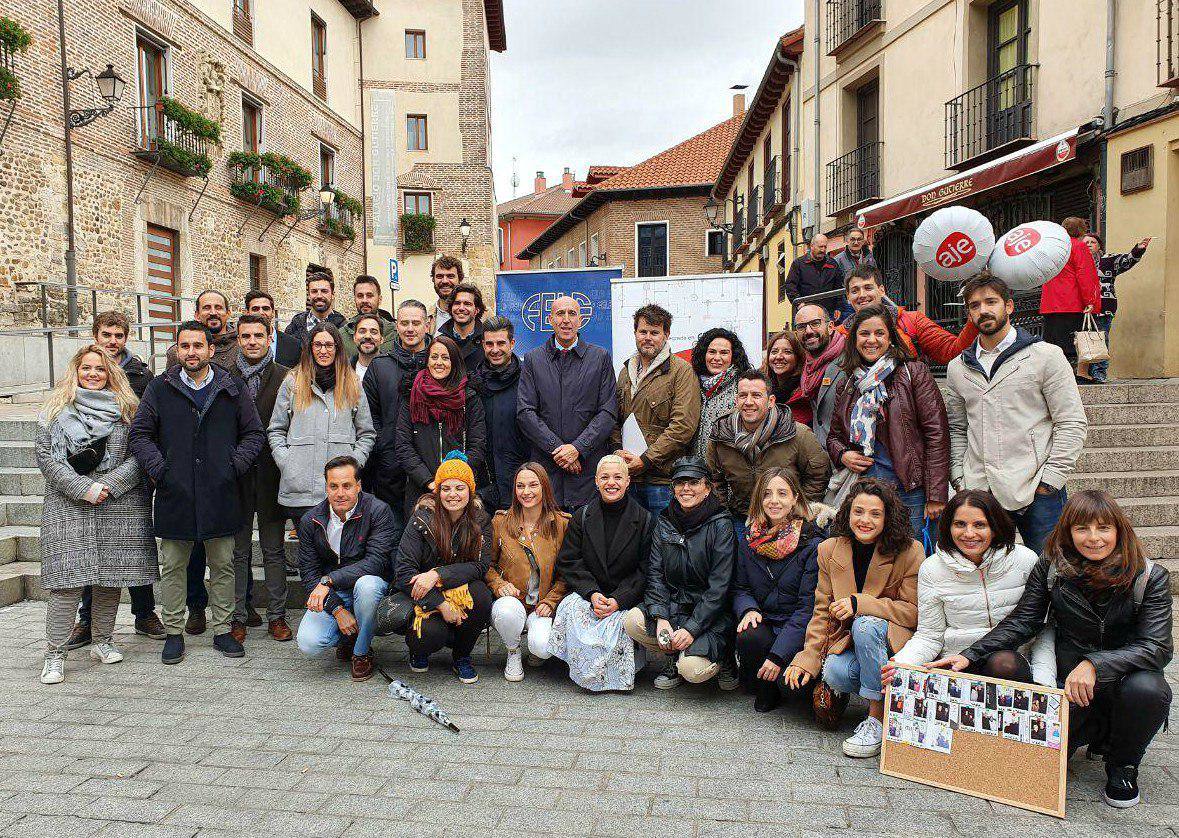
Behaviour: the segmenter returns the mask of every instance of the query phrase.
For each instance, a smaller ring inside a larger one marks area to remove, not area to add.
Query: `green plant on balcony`
[[[327,217],[320,221],[320,228],[326,233],[337,238],[349,240],[354,240],[356,234],[353,226],[340,218],[334,217]]]
[[[300,208],[299,192],[307,188],[313,180],[310,172],[295,161],[278,153],[268,152],[260,155],[252,152],[236,151],[226,155],[227,166],[233,177],[230,184],[230,192],[236,197],[279,215],[296,214]]]
[[[164,115],[178,126],[199,138],[217,145],[221,144],[221,129],[218,123],[187,107],[170,97],[162,97],[159,101]]]
[[[361,215],[364,209],[362,203],[357,199],[339,189],[334,189],[335,203],[341,210],[349,213],[354,217]]]
[[[436,220],[432,215],[421,213],[405,213],[400,216],[400,220],[402,233],[403,247],[406,252],[427,252],[433,250],[433,233],[436,226]]]
[[[207,153],[193,151],[163,138],[157,138],[153,141],[154,151],[160,155],[162,165],[171,170],[198,177],[207,177],[212,167],[212,160]]]
[[[15,100],[21,97],[21,87],[19,81],[12,68],[12,56],[18,53],[23,54],[27,52],[32,43],[31,34],[22,25],[8,17],[0,16],[0,54],[5,59],[0,64],[0,100]]]

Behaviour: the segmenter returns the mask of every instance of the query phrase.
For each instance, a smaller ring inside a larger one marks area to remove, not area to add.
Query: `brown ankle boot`
[[[351,665],[351,676],[353,681],[359,682],[368,680],[372,677],[374,670],[373,658],[371,654],[364,654],[362,655],[353,655]]]
[[[243,643],[247,635],[247,627],[245,623],[236,620],[232,620],[230,626],[230,635],[239,643]]]
[[[355,636],[342,635],[336,646],[336,655],[338,660],[345,662],[352,660],[353,656],[353,648],[355,641]]]
[[[281,617],[268,622],[268,632],[275,641],[284,642],[292,640],[292,631],[284,618]]]

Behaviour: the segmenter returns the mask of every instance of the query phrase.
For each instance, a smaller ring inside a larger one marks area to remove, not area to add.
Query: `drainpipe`
[[[365,122],[363,34],[361,25],[363,21],[358,19],[356,23],[356,27],[358,42],[358,58],[360,127],[361,139],[361,185],[362,225],[362,257],[364,265],[364,273],[369,273],[367,237],[367,176],[368,172],[367,161],[367,140]],[[394,293],[390,288],[390,308],[392,312],[396,312]]]
[[[819,233],[821,213],[821,174],[820,145],[820,65],[821,45],[820,36],[821,0],[814,0],[813,7],[814,35],[814,86],[813,90],[814,134],[813,140],[814,152],[814,231]]]
[[[1115,118],[1114,109],[1115,57],[1116,0],[1107,0],[1106,66],[1105,71],[1105,102],[1102,116],[1105,130],[1113,128]]]

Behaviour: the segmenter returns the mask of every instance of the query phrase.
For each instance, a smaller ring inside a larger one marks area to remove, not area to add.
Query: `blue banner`
[[[583,323],[579,338],[599,346],[609,353],[612,349],[611,298],[611,280],[621,276],[621,267],[506,272],[497,274],[496,313],[511,320],[515,327],[516,353],[521,356],[553,337],[549,317],[553,301],[562,296],[571,296],[581,304]]]

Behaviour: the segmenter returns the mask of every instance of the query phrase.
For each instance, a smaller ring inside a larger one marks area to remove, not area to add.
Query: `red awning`
[[[1032,145],[969,170],[869,206],[858,211],[857,225],[862,228],[870,228],[918,213],[961,201],[966,198],[1075,159],[1078,129],[1072,130]]]

